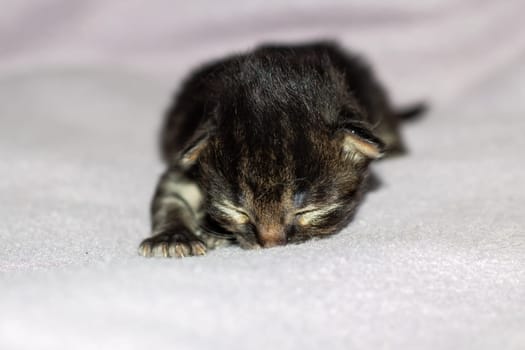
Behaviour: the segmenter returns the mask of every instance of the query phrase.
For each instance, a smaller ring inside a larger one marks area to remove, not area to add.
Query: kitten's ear
[[[201,132],[196,137],[192,138],[186,147],[181,153],[180,158],[180,163],[184,168],[188,168],[195,164],[201,153],[206,147],[209,141],[209,132]]]
[[[381,157],[384,155],[385,145],[378,137],[374,135],[372,131],[367,128],[360,125],[352,124],[346,124],[341,130],[343,141],[343,150],[344,154],[352,157],[361,155],[371,159],[376,159]]]

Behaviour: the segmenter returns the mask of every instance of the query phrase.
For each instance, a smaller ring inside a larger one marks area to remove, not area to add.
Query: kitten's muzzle
[[[267,248],[283,245],[287,244],[287,239],[285,230],[279,227],[272,227],[266,228],[262,227],[258,232],[257,237],[259,243],[262,247]]]

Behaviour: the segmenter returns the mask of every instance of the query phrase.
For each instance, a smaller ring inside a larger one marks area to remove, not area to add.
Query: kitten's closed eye
[[[234,223],[239,225],[246,224],[251,221],[250,215],[245,211],[241,208],[237,207],[228,201],[225,201],[221,203],[214,203],[213,206],[215,208],[222,214],[229,219]]]
[[[342,205],[338,203],[333,204],[321,207],[312,207],[314,206],[304,208],[296,212],[295,215],[297,224],[302,226],[306,226],[311,224],[315,224],[317,222],[321,220],[328,215],[339,209]]]

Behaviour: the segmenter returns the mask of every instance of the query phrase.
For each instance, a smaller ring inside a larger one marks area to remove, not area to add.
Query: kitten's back
[[[245,127],[256,126],[261,123],[260,118],[268,118],[269,111],[279,108],[291,116],[305,115],[300,108],[315,109],[326,118],[333,118],[327,123],[336,123],[338,118],[344,118],[338,113],[342,104],[365,109],[363,122],[373,126],[383,120],[388,132],[397,128],[386,94],[376,80],[367,64],[356,56],[345,53],[336,44],[329,42],[318,42],[304,45],[264,45],[246,54],[236,55],[205,65],[193,73],[182,85],[171,107],[166,114],[161,136],[161,152],[165,161],[170,162],[206,124],[211,122],[218,108],[230,109],[226,113],[230,115],[242,107],[247,107],[251,111],[242,111],[252,119],[245,120]],[[308,120],[296,120],[300,123],[308,123]],[[225,118],[225,112],[221,116]]]

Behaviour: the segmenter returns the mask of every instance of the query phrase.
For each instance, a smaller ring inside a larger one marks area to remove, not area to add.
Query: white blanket
[[[524,4],[519,1],[380,2],[376,1],[240,1],[126,1],[8,0],[1,3],[0,26],[0,349],[299,349],[524,349],[525,345],[525,30],[523,23]],[[405,134],[411,153],[405,157],[379,162],[373,168],[384,184],[369,194],[349,228],[330,239],[259,251],[245,251],[234,247],[214,251],[205,257],[180,259],[144,259],[135,254],[139,241],[149,233],[148,204],[162,166],[156,153],[156,135],[163,111],[182,76],[198,63],[269,40],[303,40],[328,36],[364,53],[374,63],[398,105],[422,98],[431,102],[431,111],[423,121],[406,126]]]

